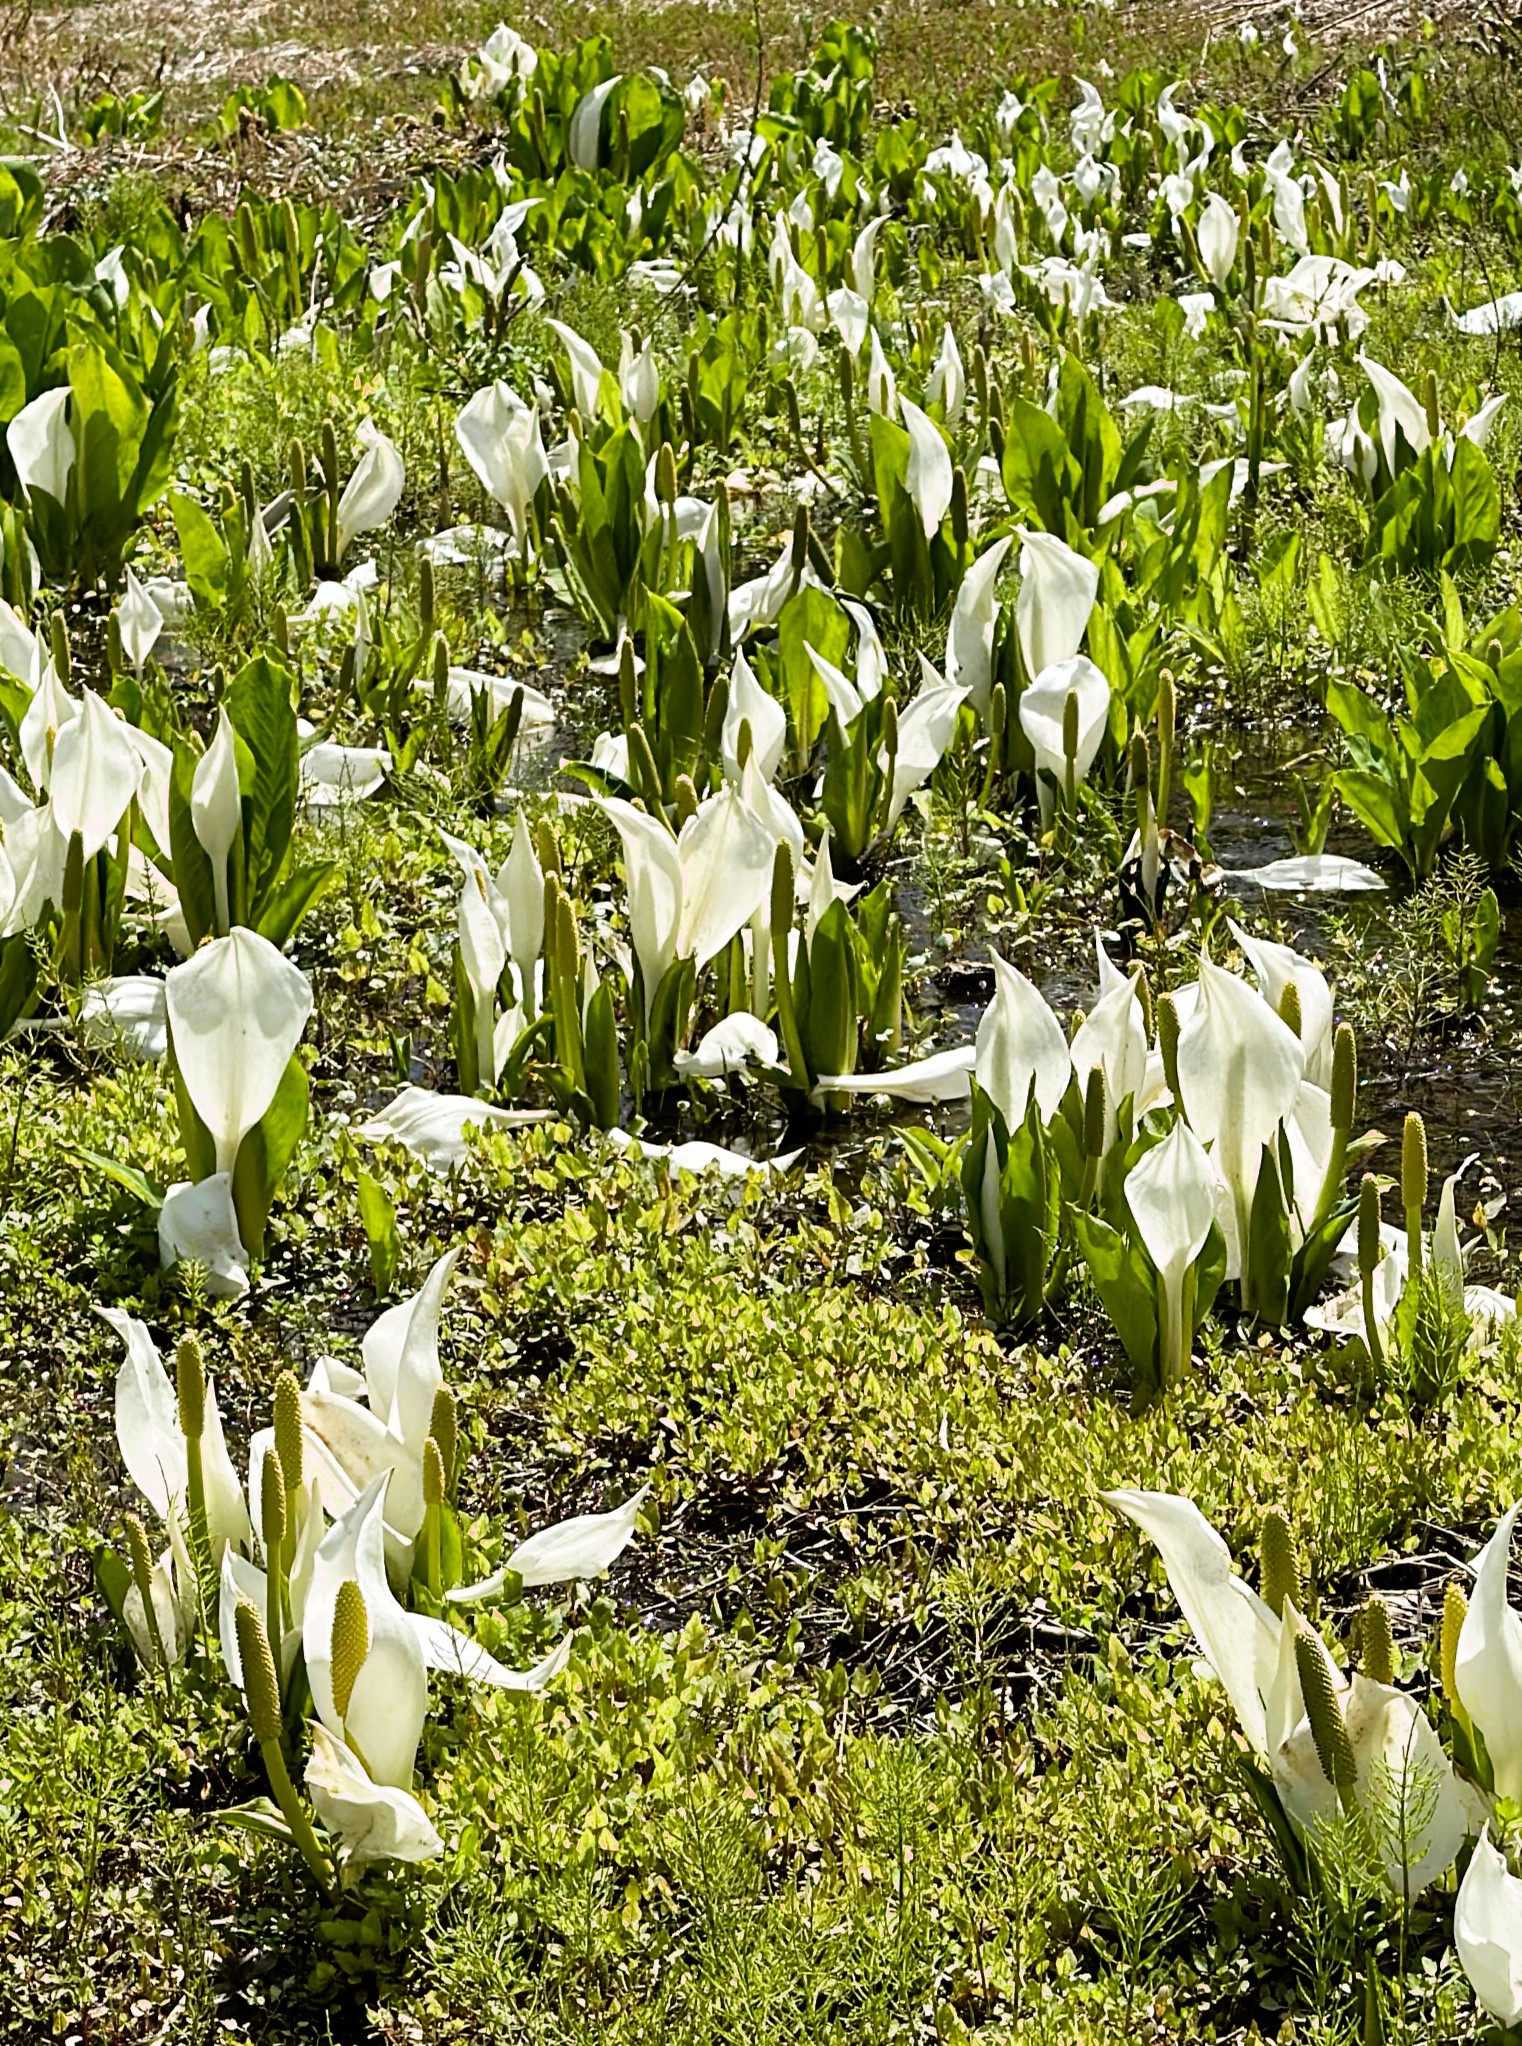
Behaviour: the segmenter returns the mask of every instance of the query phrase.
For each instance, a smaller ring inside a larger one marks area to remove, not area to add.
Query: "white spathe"
[[[519,556],[527,556],[530,512],[536,494],[550,472],[541,432],[538,407],[526,405],[506,383],[499,379],[474,395],[455,420],[455,435],[469,465],[494,501],[506,512]]]
[[[1392,476],[1397,472],[1399,443],[1403,439],[1413,454],[1419,456],[1433,443],[1434,435],[1424,405],[1401,379],[1365,354],[1359,354],[1358,361],[1374,388],[1378,402],[1378,433],[1387,468]]]
[[[1192,1131],[1181,1121],[1133,1166],[1124,1183],[1125,1198],[1148,1256],[1156,1269],[1162,1292],[1162,1315],[1159,1333],[1162,1384],[1175,1384],[1182,1375],[1191,1333],[1185,1324],[1183,1296],[1187,1273],[1204,1248],[1215,1219],[1215,1181],[1208,1157]]]
[[[678,1051],[673,1058],[676,1071],[685,1079],[720,1079],[746,1070],[750,1065],[777,1066],[781,1053],[776,1035],[761,1019],[746,1011],[736,1011],[708,1030],[692,1051]]]
[[[1218,287],[1225,288],[1236,259],[1240,234],[1239,214],[1220,194],[1212,192],[1207,197],[1200,213],[1196,229],[1196,238],[1201,258],[1212,281]]]
[[[42,393],[14,415],[6,431],[7,445],[23,491],[28,497],[39,491],[61,506],[65,502],[76,455],[74,436],[68,413],[71,393],[66,384]]]
[[[954,486],[954,475],[950,452],[940,427],[919,407],[906,397],[900,399],[900,410],[910,443],[906,480],[907,490],[922,524],[926,540],[933,538],[950,508]]]
[[[1041,670],[1020,696],[1018,720],[1035,756],[1039,804],[1043,823],[1050,824],[1058,791],[1065,790],[1068,767],[1065,749],[1065,731],[1069,699],[1076,703],[1077,721],[1073,771],[1075,790],[1086,779],[1103,739],[1109,715],[1111,693],[1108,679],[1089,657],[1077,653]]]
[[[1509,1603],[1507,1593],[1510,1549],[1520,1507],[1514,1505],[1503,1517],[1477,1559],[1475,1583],[1460,1632],[1455,1663],[1455,1681],[1461,1703],[1483,1735],[1492,1766],[1496,1795],[1513,1800],[1522,1799],[1522,1619]]]
[[[981,719],[987,715],[991,693],[993,644],[997,614],[996,583],[1014,536],[1009,534],[979,555],[967,570],[958,589],[948,634],[945,662],[946,682],[963,687]]]
[[[1072,1068],[1069,1048],[1056,1016],[1034,985],[996,951],[991,952],[996,991],[979,1024],[976,1039],[974,1070],[978,1083],[1012,1131],[1023,1121],[1033,1092],[1041,1119],[1049,1120],[1060,1104],[1070,1080]]]
[[[1016,629],[1027,673],[1033,680],[1052,665],[1066,661],[1079,652],[1097,596],[1099,577],[1097,564],[1076,552],[1056,536],[1038,529],[1019,528],[1021,581],[1016,603]]]
[[[1301,1041],[1244,980],[1202,957],[1195,1010],[1180,1030],[1177,1064],[1185,1114],[1198,1139],[1211,1149],[1215,1170],[1226,1188],[1230,1204],[1228,1243],[1236,1252],[1234,1276],[1246,1277],[1249,1218],[1263,1151],[1294,1107],[1304,1075],[1305,1055]]]
[[[115,1383],[114,1412],[117,1443],[128,1475],[161,1520],[171,1527],[184,1520],[187,1485],[187,1457],[175,1391],[146,1324],[120,1309],[97,1309],[123,1342],[125,1353]],[[216,1561],[227,1546],[247,1547],[252,1535],[242,1491],[226,1445],[214,1382],[207,1380],[202,1460],[208,1530]]]
[[[158,1236],[161,1264],[167,1269],[184,1260],[204,1266],[208,1293],[215,1298],[237,1298],[248,1289],[247,1254],[240,1237],[230,1172],[218,1171],[198,1182],[178,1182],[168,1187],[158,1215]]]
[[[241,1141],[269,1109],[312,1010],[312,992],[305,975],[265,938],[244,928],[207,944],[166,977],[166,1000],[173,1053],[187,1094],[214,1141],[217,1173],[232,1174]]]
[[[623,845],[631,933],[644,984],[647,1010],[666,971],[675,960],[692,957],[699,968],[718,953],[761,907],[769,889],[777,839],[733,783],[704,801],[675,838],[657,821],[621,798],[599,798],[599,805],[616,827]]]
[[[356,1867],[382,1860],[417,1862],[441,1853],[444,1844],[420,1804],[409,1791],[374,1783],[358,1758],[321,1723],[313,1729],[312,1749],[304,1780],[318,1818],[339,1847],[345,1865]]]
[[[751,758],[763,780],[771,783],[780,765],[786,744],[787,722],[785,708],[758,681],[741,647],[734,649],[728,698],[721,733],[721,755],[727,779],[738,782],[741,772],[738,753],[741,725],[747,723],[750,729]]]
[[[139,678],[164,629],[164,617],[157,604],[129,566],[125,571],[125,589],[115,609],[123,652]]]
[[[93,690],[83,690],[79,714],[59,729],[52,753],[50,787],[53,825],[66,845],[75,833],[81,837],[84,861],[92,860],[112,837],[138,790],[142,772],[140,758],[126,735],[126,725]]]
[[[212,866],[218,926],[225,931],[230,923],[227,861],[233,845],[242,830],[242,798],[235,731],[224,704],[218,708],[216,728],[210,745],[197,763],[191,781],[190,808],[194,833]]]
[[[396,446],[367,419],[360,425],[357,436],[363,452],[341,495],[337,507],[337,540],[340,559],[354,539],[385,524],[397,506],[405,484],[405,468]]]
[[[78,1018],[82,1036],[93,1045],[118,1047],[129,1057],[151,1063],[163,1057],[167,1048],[167,1011],[164,980],[147,974],[108,978],[88,985],[81,995]]]
[[[1287,988],[1293,984],[1300,1002],[1300,1037],[1305,1050],[1306,1077],[1320,1087],[1330,1086],[1334,1014],[1332,994],[1323,972],[1316,964],[1290,946],[1255,937],[1230,918],[1227,926],[1250,964],[1263,996],[1278,1014]]]
[[[1514,2027],[1522,2018],[1522,1882],[1511,1873],[1505,1858],[1492,1843],[1487,1830],[1479,1839],[1457,1896],[1454,1913],[1454,1942],[1463,1971],[1483,2008],[1504,2028]]]
[[[872,1094],[923,1105],[968,1101],[976,1053],[973,1045],[952,1048],[899,1067],[878,1072],[820,1076],[812,1097],[819,1100],[832,1093]]]
[[[606,1513],[578,1515],[539,1531],[520,1544],[496,1573],[476,1585],[460,1588],[447,1594],[452,1603],[473,1604],[498,1596],[515,1577],[525,1589],[564,1583],[599,1576],[612,1566],[633,1537],[638,1512],[651,1487],[644,1485],[619,1507]]]
[[[385,1501],[388,1473],[381,1473],[337,1519],[316,1551],[302,1622],[306,1668],[317,1716],[331,1734],[360,1751],[372,1781],[410,1792],[417,1749],[428,1706],[428,1681],[421,1643],[391,1591],[385,1563]],[[356,1675],[345,1714],[338,1711],[332,1684],[333,1630],[339,1592],[345,1581],[357,1582],[368,1621],[369,1647]]]
[[[553,1111],[500,1108],[467,1096],[435,1093],[415,1085],[402,1089],[386,1107],[357,1127],[356,1134],[368,1143],[398,1142],[433,1171],[450,1171],[463,1164],[469,1153],[467,1138],[471,1129],[513,1128],[552,1119]]]

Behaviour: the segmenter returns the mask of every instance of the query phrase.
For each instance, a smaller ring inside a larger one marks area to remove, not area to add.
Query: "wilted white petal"
[[[169,1187],[159,1212],[158,1235],[161,1263],[167,1268],[184,1259],[206,1267],[208,1291],[213,1297],[238,1298],[248,1287],[247,1254],[240,1239],[230,1173],[218,1172],[197,1183],[181,1182]]]
[[[465,1134],[471,1129],[514,1128],[551,1119],[554,1111],[510,1109],[493,1106],[468,1096],[437,1094],[414,1085],[401,1090],[385,1108],[356,1128],[356,1135],[369,1143],[398,1142],[432,1169],[448,1171],[462,1164],[469,1153]]]
[[[327,1832],[337,1841],[344,1863],[355,1866],[382,1860],[417,1862],[441,1853],[444,1844],[418,1801],[407,1790],[374,1782],[356,1755],[321,1724],[313,1729],[312,1750],[303,1780],[317,1815]]]

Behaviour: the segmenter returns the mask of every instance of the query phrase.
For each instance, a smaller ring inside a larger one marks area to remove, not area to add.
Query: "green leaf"
[[[1247,1254],[1248,1296],[1243,1299],[1244,1310],[1276,1326],[1282,1326],[1287,1316],[1291,1269],[1290,1190],[1281,1176],[1280,1163],[1271,1144],[1264,1147],[1249,1217]]]
[[[1048,531],[1067,538],[1066,505],[1078,493],[1082,474],[1062,430],[1044,409],[1017,394],[1011,399],[1000,475],[1010,504],[1017,515],[1032,518]]]
[[[241,1142],[233,1170],[232,1190],[241,1239],[251,1258],[262,1258],[267,1218],[278,1188],[307,1124],[309,1108],[308,1075],[298,1053],[293,1053],[269,1110]]]
[[[175,746],[169,798],[170,852],[182,911],[193,946],[216,929],[215,883],[212,865],[195,832],[191,804],[191,789],[196,766],[200,756],[183,742]]]
[[[618,1035],[611,991],[607,981],[600,981],[587,1006],[584,1028],[584,1062],[587,1094],[591,1103],[594,1127],[604,1130],[616,1128],[619,1122],[621,1098]]]
[[[133,1581],[129,1567],[117,1553],[105,1544],[98,1544],[90,1551],[96,1584],[118,1625],[124,1624],[125,1601]]]
[[[156,1211],[163,1205],[164,1191],[145,1173],[125,1162],[82,1146],[69,1146],[74,1155],[132,1194],[146,1206]]]
[[[1350,769],[1340,771],[1336,778],[1338,792],[1369,830],[1379,844],[1398,850],[1410,857],[1410,820],[1403,794],[1388,781],[1369,771]]]
[[[223,1809],[209,1814],[213,1823],[258,1837],[273,1839],[288,1845],[294,1844],[294,1838],[287,1823],[271,1800],[258,1799],[242,1806]]]
[[[228,592],[228,551],[213,521],[196,501],[183,492],[171,492],[170,504],[187,582],[199,608],[215,612],[225,608]]]
[[[1107,1222],[1080,1209],[1069,1212],[1072,1231],[1082,1257],[1136,1375],[1138,1391],[1149,1395],[1158,1385],[1158,1329],[1154,1275],[1144,1251]]]
[[[387,1193],[367,1171],[360,1169],[357,1178],[358,1206],[368,1246],[372,1280],[377,1299],[383,1298],[392,1290],[399,1264],[400,1240],[394,1204]]]
[[[799,1021],[811,1072],[824,1075],[852,1073],[855,1069],[858,1032],[859,994],[854,932],[845,903],[836,900],[820,920],[809,948],[808,1009]]]
[[[334,887],[341,877],[341,866],[335,862],[316,862],[299,868],[284,876],[264,898],[257,912],[253,926],[259,933],[281,949],[287,944],[310,909]]]
[[[245,793],[248,903],[255,917],[259,914],[265,893],[279,874],[293,830],[299,783],[299,746],[294,705],[296,685],[292,674],[277,661],[262,654],[249,661],[229,683],[225,701],[229,719],[254,758],[254,788]]]
[[[35,994],[37,979],[37,963],[29,933],[22,931],[0,941],[0,1040],[4,1037],[16,1022],[28,1013]]]

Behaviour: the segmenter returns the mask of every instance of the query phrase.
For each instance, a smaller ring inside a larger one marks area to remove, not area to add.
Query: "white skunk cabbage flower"
[[[79,713],[58,731],[52,754],[50,786],[53,822],[65,845],[76,832],[81,837],[84,860],[91,861],[113,835],[139,789],[143,773],[140,757],[128,738],[125,724],[94,691],[83,690]]]
[[[1098,564],[1077,553],[1057,537],[1038,529],[1019,528],[1021,582],[1016,604],[1017,633],[1028,676],[1034,679],[1044,670],[1079,653],[1097,595],[1099,579]]]
[[[183,1086],[215,1143],[215,1172],[231,1175],[242,1140],[269,1109],[312,1009],[312,992],[305,975],[264,937],[240,927],[225,937],[208,943],[166,977],[166,1002],[173,1050]]]
[[[61,506],[65,502],[76,457],[75,440],[69,416],[70,388],[66,384],[44,392],[15,414],[6,431],[6,442],[24,494],[29,498],[38,491]]]
[[[506,513],[519,558],[528,558],[530,512],[536,493],[549,474],[549,461],[542,439],[538,407],[525,404],[504,381],[498,380],[473,396],[456,418],[455,435],[467,461],[489,495]]]
[[[362,454],[340,497],[337,509],[338,553],[341,558],[354,538],[382,527],[391,516],[400,500],[406,479],[402,459],[394,444],[367,419],[358,429]]]
[[[1461,1966],[1481,2006],[1504,2028],[1515,2027],[1522,2018],[1522,1882],[1512,1875],[1504,1857],[1491,1842],[1487,1830],[1479,1839],[1457,1896],[1454,1914],[1454,1941]]]
[[[995,994],[980,1020],[976,1037],[975,1078],[1012,1131],[1023,1121],[1032,1091],[1043,1121],[1055,1115],[1070,1082],[1072,1067],[1070,1051],[1059,1021],[1036,987],[996,951],[990,951],[996,980]]]
[[[442,1853],[443,1841],[411,1791],[373,1782],[357,1756],[321,1723],[313,1729],[312,1746],[304,1780],[318,1818],[339,1847],[343,1865],[355,1867],[382,1860],[418,1862]]]
[[[1419,1891],[1449,1868],[1474,1824],[1472,1810],[1425,1715],[1406,1693],[1359,1674],[1349,1682],[1289,1599],[1280,1618],[1234,1571],[1226,1544],[1191,1501],[1168,1494],[1122,1489],[1100,1495],[1146,1533],[1161,1555],[1169,1584],[1253,1751],[1267,1764],[1285,1810],[1299,1832],[1310,1837],[1339,1810],[1339,1795],[1321,1768],[1302,1694],[1295,1651],[1298,1636],[1309,1634],[1327,1663],[1357,1772],[1352,1797],[1376,1824],[1376,1842],[1385,1877],[1396,1894]],[[1386,1824],[1394,1803],[1398,1824]]]

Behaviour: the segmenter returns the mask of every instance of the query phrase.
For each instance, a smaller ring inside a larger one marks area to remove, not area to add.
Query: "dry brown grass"
[[[699,71],[727,79],[736,104],[748,104],[754,90],[759,27],[762,70],[773,75],[805,61],[833,7],[805,13],[774,0],[676,0],[655,6],[546,0],[524,11],[496,0],[256,0],[235,10],[220,0],[120,0],[31,11],[31,0],[0,0],[0,111],[23,128],[76,131],[76,113],[101,93],[164,86],[168,112],[156,147],[49,153],[56,186],[95,188],[124,168],[166,178],[214,204],[244,181],[269,190],[294,189],[365,211],[415,168],[449,159],[452,146],[430,125],[440,82],[505,14],[538,41],[555,45],[595,31],[608,34],[623,64],[665,66],[678,81]],[[1422,13],[1441,13],[1443,41],[1496,44],[1516,35],[1511,5],[1422,7],[1421,0],[1301,0],[1300,63],[1277,57],[1292,0],[1126,0],[1112,9],[965,0],[880,0],[859,10],[880,36],[878,96],[883,108],[944,127],[1021,75],[1120,74],[1137,63],[1168,67],[1285,121],[1335,87],[1348,62],[1416,27]],[[312,132],[186,157],[180,141],[239,85],[258,85],[277,73],[299,83],[311,102]],[[1235,32],[1247,12],[1259,25],[1265,47],[1244,59]]]

